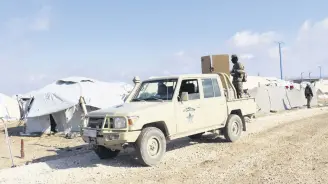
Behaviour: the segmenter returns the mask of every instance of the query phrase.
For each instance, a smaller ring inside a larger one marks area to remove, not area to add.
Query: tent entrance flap
[[[51,132],[55,132],[56,134],[57,130],[57,124],[53,116],[51,115],[53,114],[48,115],[50,116],[50,128]]]

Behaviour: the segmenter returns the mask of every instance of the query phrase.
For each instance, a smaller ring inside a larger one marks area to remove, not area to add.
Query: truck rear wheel
[[[94,151],[100,159],[109,159],[114,158],[119,154],[120,150],[112,150],[100,145],[95,145],[94,147]]]
[[[232,114],[228,117],[226,125],[224,129],[224,137],[230,142],[234,142],[240,138],[243,126],[241,118],[238,115]]]
[[[166,141],[165,137],[163,133],[160,129],[153,127],[148,127],[144,129],[143,129],[140,134],[136,142],[136,151],[138,156],[138,160],[142,165],[147,166],[152,166],[156,165],[160,162],[166,151]]]

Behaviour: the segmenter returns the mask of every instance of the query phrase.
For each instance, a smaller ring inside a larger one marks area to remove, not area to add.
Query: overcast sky
[[[83,76],[105,81],[121,81],[130,82],[134,75],[138,75],[142,78],[154,75],[163,75],[185,73],[200,73],[200,57],[209,54],[238,54],[244,64],[249,75],[280,76],[278,47],[275,41],[284,41],[283,52],[284,76],[291,77],[299,77],[301,72],[312,72],[312,76],[319,75],[318,65],[323,66],[323,73],[328,75],[328,16],[327,11],[328,1],[321,0],[300,0],[296,1],[268,0],[229,1],[225,0],[183,0],[175,1],[171,0],[161,1],[142,0],[134,1],[119,1],[99,0],[95,1],[77,0],[8,0],[0,2],[0,62],[1,66],[0,83],[0,92],[9,95],[31,91],[41,87],[57,79],[70,76]]]

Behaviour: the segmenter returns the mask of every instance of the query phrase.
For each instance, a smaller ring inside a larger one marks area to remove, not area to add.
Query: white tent
[[[252,76],[248,76],[247,78],[247,82],[243,83],[243,88],[246,89],[250,90],[254,88],[256,88],[262,86],[288,86],[292,85],[292,83],[288,81],[282,80],[275,77],[270,77]],[[230,77],[231,81],[232,81],[232,76],[231,79]],[[294,83],[293,85],[295,85]]]
[[[22,97],[30,97],[30,101],[27,104],[28,109],[26,109],[26,133],[42,132],[43,133],[50,133],[52,125],[56,125],[56,129],[61,132],[68,133],[72,131],[79,131],[81,122],[82,109],[79,105],[79,100],[80,96],[84,97],[87,107],[88,112],[96,109],[109,107],[123,103],[124,103],[123,99],[132,89],[131,85],[123,83],[111,83],[103,82],[88,78],[80,77],[71,77],[69,78],[61,79],[38,90],[25,95]]]
[[[10,121],[11,120],[19,120],[21,115],[20,110],[19,104],[17,100],[18,99],[15,99],[0,93],[0,118],[3,118]]]
[[[322,80],[315,82],[315,84],[316,88],[321,90],[322,93],[327,94],[328,94],[328,80]]]

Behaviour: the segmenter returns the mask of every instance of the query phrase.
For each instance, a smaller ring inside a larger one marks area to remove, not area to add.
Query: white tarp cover
[[[53,93],[39,93],[41,94],[36,94],[33,98],[33,102],[32,102],[30,111],[28,113],[28,117],[36,117],[54,113],[57,112],[67,109],[76,105],[76,103],[68,101],[61,97]]]
[[[51,93],[55,94],[60,97],[65,99],[70,102],[77,104],[79,100],[80,96],[83,96],[85,100],[87,105],[100,108],[104,108],[123,103],[123,97],[128,94],[128,91],[132,90],[133,87],[131,85],[124,83],[110,83],[99,81],[93,79],[82,77],[71,77],[67,78],[61,79],[53,83],[48,85],[41,89],[22,96],[25,97],[31,97],[41,93]]]
[[[19,120],[21,115],[20,110],[19,104],[17,100],[18,99],[15,99],[0,93],[0,117],[5,119],[8,120]]]
[[[321,91],[322,93],[327,94],[328,94],[328,80],[321,80],[317,82],[315,82],[315,87]]]
[[[264,113],[262,114],[269,113],[271,109],[271,104],[268,90],[264,87],[257,87],[248,91],[251,96],[255,98],[255,102],[256,102],[259,109],[259,113]]]
[[[68,78],[62,79],[48,85],[41,89],[22,96],[20,97],[34,97],[34,99],[27,115],[26,128],[26,133],[38,132],[42,132],[46,133],[50,132],[50,114],[53,118],[57,125],[57,129],[62,132],[79,131],[79,126],[81,121],[82,109],[78,106],[80,96],[83,96],[86,102],[88,112],[92,109],[105,108],[124,103],[123,98],[134,88],[130,85],[125,83],[111,83],[103,82],[88,78],[80,77],[72,77]]]
[[[247,82],[244,82],[243,84],[243,88],[246,89],[250,90],[257,87],[264,86],[288,86],[292,84],[291,82],[283,80],[274,77],[270,77],[252,76],[248,76],[247,78]],[[232,76],[231,79],[230,77],[231,81],[232,81]],[[296,85],[294,84],[293,84],[294,86]]]
[[[306,101],[304,93],[304,89],[298,90],[299,89],[288,90],[283,87],[275,86],[277,87],[271,86],[264,86],[255,88],[249,90],[249,94],[253,97],[254,97],[257,104],[260,110],[258,111],[261,113],[267,113],[271,111],[279,111],[288,110],[292,108],[302,107],[306,105]],[[314,106],[318,105],[317,94],[317,89],[312,86],[311,85],[313,92],[314,97],[311,102],[311,105]]]
[[[70,132],[77,132],[80,130],[81,120],[82,110],[78,107],[80,106],[74,106],[57,112],[51,113],[51,114],[57,126],[58,127],[56,127],[59,132],[64,132],[64,134],[66,134]],[[26,123],[26,133],[34,133],[38,132],[45,133],[50,133],[51,125],[50,126],[51,119],[50,121],[50,116],[49,114],[47,115],[40,116],[34,117],[28,117]],[[90,107],[87,107],[87,110],[91,110]]]

